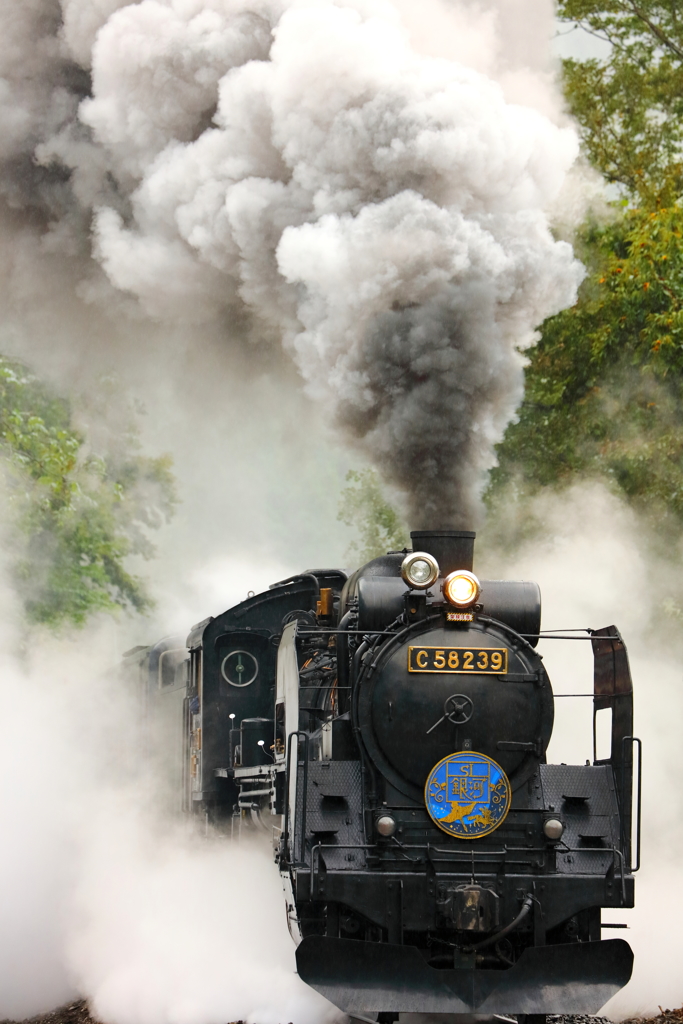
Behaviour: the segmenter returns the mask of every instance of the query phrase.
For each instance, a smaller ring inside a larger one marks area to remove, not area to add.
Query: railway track
[[[80,1000],[27,1020],[21,1024],[101,1024],[90,1013],[87,1002]],[[683,1007],[676,1009],[660,1009],[660,1013],[654,1016],[629,1018],[620,1022],[620,1024],[683,1024]],[[546,1024],[615,1024],[610,1018],[600,1016],[582,1015],[548,1015]],[[226,1022],[226,1024],[243,1024],[243,1022]],[[0,1021],[0,1024],[12,1024],[12,1022]],[[491,1018],[499,1023],[503,1023],[497,1018]],[[510,1018],[511,1022],[515,1020],[514,1016]],[[284,1020],[281,1024],[289,1024]]]

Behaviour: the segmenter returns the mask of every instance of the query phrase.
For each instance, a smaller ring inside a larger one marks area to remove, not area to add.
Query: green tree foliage
[[[665,205],[679,199],[683,185],[683,9],[679,0],[560,0],[557,13],[569,26],[576,25],[606,41],[611,49],[606,60],[565,60],[564,65],[565,92],[572,111],[580,126],[585,151],[596,168],[611,182],[620,184],[629,195],[648,205],[657,202]]]
[[[683,263],[681,206],[683,119],[683,13],[678,2],[646,0],[560,0],[559,15],[609,41],[611,48],[605,60],[565,61],[565,80],[567,99],[581,127],[585,151],[606,180],[620,184],[624,199],[608,225],[587,224],[576,243],[589,272],[576,305],[543,323],[540,342],[529,354],[524,404],[499,449],[499,468],[493,472],[489,500],[492,505],[512,479],[526,491],[588,475],[607,479],[642,510],[659,515],[667,511],[675,522],[683,518]]]
[[[66,622],[82,624],[91,613],[123,607],[144,611],[151,604],[141,581],[125,569],[126,556],[137,554],[149,559],[154,550],[147,533],[171,515],[175,499],[169,458],[150,459],[141,455],[134,427],[129,426],[104,455],[91,452],[82,433],[74,427],[71,407],[19,363],[0,356],[0,456],[4,473],[4,497],[11,514],[6,529],[16,531],[15,556],[9,567],[29,620],[54,627]]]
[[[347,556],[362,563],[389,551],[403,549],[409,542],[408,532],[398,512],[384,496],[378,474],[370,468],[359,471],[350,471],[345,478],[349,484],[342,492],[338,519],[357,530],[361,541],[352,543]]]
[[[534,487],[568,481],[579,475],[608,476],[628,497],[646,507],[652,502],[683,519],[683,243],[680,211],[676,208],[651,211],[631,210],[609,227],[587,229],[582,241],[592,268],[577,305],[545,322],[540,341],[532,352],[526,374],[526,391],[518,422],[511,426],[499,451],[499,466],[492,474],[493,493],[512,479]]]

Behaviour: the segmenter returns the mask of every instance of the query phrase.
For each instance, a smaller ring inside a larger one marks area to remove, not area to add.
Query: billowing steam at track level
[[[300,978],[346,1013],[381,1013],[386,1024],[403,1012],[517,1014],[596,1013],[631,977],[633,954],[622,938],[602,938],[602,909],[632,907],[640,856],[639,801],[633,811],[633,695],[626,649],[615,626],[592,631],[595,711],[612,709],[610,755],[581,766],[545,763],[554,720],[554,694],[536,646],[541,626],[540,588],[530,582],[478,580],[472,571],[474,533],[459,531],[419,531],[412,534],[414,553],[389,552],[347,576],[340,570],[314,570],[288,579],[192,629],[186,642],[170,639],[129,653],[127,661],[155,721],[175,716],[177,782],[185,808],[231,836],[253,828],[273,834]]]
[[[533,71],[531,48],[515,66],[514,29],[504,5],[428,4],[418,20],[415,5],[385,0],[190,0],[145,0],[141,3],[39,0],[0,10],[0,72],[3,77],[1,179],[5,200],[4,227],[16,241],[15,286],[26,272],[37,281],[54,272],[71,278],[74,300],[116,316],[133,296],[150,318],[174,324],[211,323],[231,346],[267,345],[290,354],[311,396],[325,405],[332,424],[404,492],[414,525],[473,524],[493,449],[522,398],[522,355],[540,321],[573,302],[582,271],[567,243],[553,239],[545,212],[557,198],[578,151],[575,133],[555,114],[548,67]],[[434,55],[436,35],[451,42],[452,55]],[[550,5],[534,3],[534,21],[550,17]]]

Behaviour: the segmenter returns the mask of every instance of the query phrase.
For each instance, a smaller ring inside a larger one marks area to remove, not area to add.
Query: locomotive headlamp
[[[561,838],[564,831],[564,825],[558,818],[548,818],[543,825],[543,830],[546,837],[552,841],[557,841]]]
[[[446,577],[443,587],[444,596],[453,605],[458,608],[468,608],[476,602],[481,592],[481,587],[478,579],[474,574],[466,570],[457,570]]]
[[[435,583],[439,576],[439,567],[435,558],[430,554],[423,552],[413,552],[405,557],[401,566],[401,573],[403,580],[413,589],[425,589]]]
[[[385,812],[378,816],[375,821],[375,826],[378,834],[385,837],[389,837],[393,835],[396,829],[397,824],[395,819],[392,815]]]

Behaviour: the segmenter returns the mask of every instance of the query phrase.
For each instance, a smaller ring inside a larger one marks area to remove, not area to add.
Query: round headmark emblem
[[[495,761],[483,754],[471,751],[463,751],[450,755],[438,762],[429,774],[425,787],[425,803],[432,820],[445,832],[459,838],[478,838],[493,832],[506,817],[511,803],[511,788],[505,772]]]

